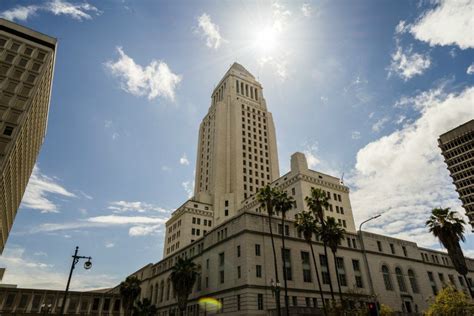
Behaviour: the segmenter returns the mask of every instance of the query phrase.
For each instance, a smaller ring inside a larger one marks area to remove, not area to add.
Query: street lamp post
[[[372,296],[376,299],[375,291],[374,288],[371,275],[370,268],[368,262],[367,256],[363,240],[362,226],[369,221],[373,220],[381,216],[381,214],[378,214],[362,222],[359,226],[359,237],[363,254],[368,277],[370,290]],[[377,310],[378,312],[378,307]]]
[[[272,278],[271,280],[271,285],[272,293],[276,296],[277,308],[277,315],[281,315],[281,307],[279,303],[280,299],[279,301],[281,287],[281,283],[277,281],[276,284]]]
[[[61,316],[64,315],[64,311],[66,303],[68,293],[72,274],[76,264],[79,262],[79,259],[88,259],[84,264],[84,269],[89,270],[92,266],[91,259],[93,258],[89,257],[83,256],[78,256],[78,251],[79,247],[77,246],[76,246],[74,255],[72,257],[73,259],[66,288],[64,294],[63,300],[60,311],[59,315]]]

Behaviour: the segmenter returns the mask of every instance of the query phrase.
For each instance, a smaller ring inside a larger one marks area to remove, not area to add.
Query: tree
[[[133,311],[133,316],[152,316],[156,315],[157,311],[157,307],[153,304],[151,304],[151,302],[148,298],[144,298],[143,301],[138,301],[135,305]]]
[[[126,316],[130,316],[132,311],[133,306],[135,301],[139,296],[141,292],[140,281],[136,276],[128,276],[126,280],[120,283],[119,288],[123,308]]]
[[[436,296],[432,305],[428,309],[426,313],[427,316],[431,316],[444,315],[448,316],[467,315],[473,315],[474,311],[474,305],[470,301],[467,295],[461,291],[458,291],[453,287],[449,285],[449,286],[443,288]]]
[[[305,240],[310,246],[315,272],[319,289],[320,295],[322,301],[323,307],[325,314],[327,313],[320,280],[317,264],[315,257],[312,241],[313,234],[317,230],[318,226],[317,220],[313,216],[311,212],[302,211],[296,215],[296,226],[299,232],[302,233]]]
[[[331,217],[329,217],[322,226],[318,229],[321,240],[331,249],[333,256],[337,282],[338,286],[341,303],[344,307],[339,275],[338,270],[336,253],[339,245],[344,238],[344,230],[339,223],[337,223],[335,219]]]
[[[190,259],[184,259],[179,256],[173,267],[170,277],[174,290],[178,300],[178,307],[183,315],[187,305],[187,300],[189,296],[192,292],[193,287],[197,279],[198,273],[198,266]]]
[[[394,315],[394,311],[393,310],[390,306],[383,304],[381,304],[380,311],[380,316],[390,316]]]
[[[294,207],[295,203],[294,199],[290,196],[288,196],[287,192],[277,192],[275,202],[275,210],[277,214],[281,213],[281,222],[282,232],[281,236],[282,242],[282,250],[283,272],[284,281],[285,301],[286,312],[289,316],[289,302],[287,282],[287,278],[286,259],[285,236],[285,220],[287,212]]]
[[[278,269],[276,252],[275,248],[273,232],[272,227],[272,219],[274,212],[275,201],[277,194],[277,190],[272,188],[268,184],[266,186],[260,189],[257,193],[257,198],[260,203],[262,208],[266,209],[267,214],[268,218],[269,228],[272,246],[272,250],[273,252],[276,284],[279,284]],[[280,295],[277,290],[275,294],[276,300],[276,305],[279,316],[281,316]]]
[[[322,227],[325,225],[324,216],[324,212],[323,208],[328,208],[329,204],[328,201],[328,197],[324,191],[318,188],[313,188],[312,186],[310,196],[304,197],[308,207],[319,221]],[[329,264],[327,264],[329,282],[332,300],[334,300],[334,294],[329,268]],[[323,241],[324,251],[326,259],[326,262],[328,262],[327,243]]]
[[[463,275],[469,290],[471,297],[474,297],[470,283],[467,278],[467,267],[464,255],[460,245],[460,241],[465,241],[464,232],[464,219],[458,218],[456,213],[450,210],[450,208],[434,208],[430,217],[426,222],[426,226],[428,226],[431,233],[438,238],[441,243],[447,250],[456,271],[461,275]]]

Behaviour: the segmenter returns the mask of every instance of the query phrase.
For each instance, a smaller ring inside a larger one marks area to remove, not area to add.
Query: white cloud
[[[190,164],[190,163],[185,153],[184,153],[182,157],[180,158],[179,163],[182,165],[186,165],[186,166]]]
[[[320,158],[318,145],[317,141],[312,143],[305,143],[301,151],[306,157],[309,169],[315,170],[316,171],[325,173],[331,175],[336,175],[340,173],[337,168],[327,161]]]
[[[145,236],[154,235],[158,233],[162,232],[161,225],[157,225],[145,226],[141,225],[139,226],[134,226],[129,229],[129,235],[134,237],[141,236]]]
[[[328,97],[324,96],[321,96],[320,98],[321,102],[325,105],[328,103]]]
[[[162,171],[170,172],[172,169],[169,167],[165,165],[164,164],[161,168]]]
[[[108,209],[112,210],[115,213],[121,213],[129,211],[136,212],[156,211],[159,212],[163,213],[167,213],[170,211],[161,207],[147,203],[138,201],[133,202],[127,201],[114,201],[109,203]]]
[[[167,220],[167,218],[146,216],[131,216],[109,215],[102,216],[91,217],[75,221],[60,223],[44,223],[39,225],[31,230],[30,233],[48,233],[64,231],[77,231],[82,229],[111,227],[124,226],[131,226],[129,233],[130,236],[136,236],[140,235],[137,231],[143,230],[147,227],[152,227],[152,231],[157,231]],[[139,228],[133,228],[135,227],[141,227]]]
[[[194,180],[192,181],[186,181],[182,182],[182,185],[188,196],[188,198],[191,198],[193,196],[194,190]]]
[[[39,168],[35,166],[27,186],[25,193],[23,197],[21,206],[25,208],[39,210],[43,213],[50,213],[59,212],[57,204],[51,200],[50,196],[76,197],[76,195],[65,189],[62,185],[58,183],[57,179],[51,178],[41,173]]]
[[[7,247],[0,258],[0,265],[7,268],[2,283],[9,284],[15,284],[22,288],[52,289],[56,290],[64,287],[64,278],[66,271],[58,271],[57,267],[28,257],[24,248],[16,247]],[[71,290],[91,290],[101,288],[106,288],[114,286],[120,282],[120,277],[96,273],[92,269],[87,271],[78,269],[77,274],[71,281]]]
[[[388,68],[389,72],[389,76],[393,73],[397,74],[401,78],[406,81],[417,75],[424,74],[425,70],[429,68],[431,64],[430,56],[427,54],[414,53],[411,46],[405,50],[399,45],[397,40],[397,48],[396,52],[392,54],[391,59],[391,63]]]
[[[119,59],[116,61],[108,61],[104,64],[109,71],[121,80],[121,86],[123,90],[134,95],[139,96],[146,95],[150,101],[158,97],[162,97],[174,101],[175,97],[175,91],[183,76],[173,73],[166,63],[162,61],[152,60],[150,64],[144,67],[135,63],[133,59],[124,53],[122,48],[118,46]]]
[[[399,115],[398,119],[395,121],[393,122],[398,125],[399,125],[405,121],[406,120],[406,116],[402,115]]]
[[[102,13],[95,7],[87,3],[75,4],[62,0],[53,0],[45,5],[45,9],[49,11],[55,15],[66,15],[72,17],[72,18],[80,21],[84,19],[92,19],[91,13],[98,15]]]
[[[474,74],[474,63],[473,63],[467,68],[466,73],[469,74],[469,75]]]
[[[353,140],[357,140],[361,138],[361,133],[358,131],[352,131],[351,133],[351,137]]]
[[[107,242],[103,245],[107,248],[111,248],[115,247],[115,243],[111,242]]]
[[[26,21],[31,16],[41,11],[47,12],[56,15],[64,15],[72,17],[74,19],[81,21],[87,19],[92,19],[92,14],[99,15],[102,13],[97,8],[85,2],[78,4],[71,3],[63,0],[51,0],[53,1],[48,1],[40,5],[18,6],[12,9],[6,10],[0,13],[0,17],[13,21]]]
[[[374,232],[384,233],[399,238],[412,240],[428,247],[436,242],[424,225],[432,207],[450,207],[464,214],[437,143],[439,135],[465,122],[472,114],[472,105],[474,101],[474,87],[470,87],[457,94],[440,93],[437,89],[426,92],[419,97],[412,98],[412,105],[421,115],[416,121],[406,124],[402,128],[367,145],[358,152],[355,168],[348,182],[353,188],[351,196],[356,222],[360,222],[374,214],[383,213],[382,217],[368,224]]]
[[[380,132],[388,121],[389,121],[389,119],[388,117],[384,117],[382,118],[372,125],[372,131],[376,132]]]
[[[308,17],[310,17],[312,14],[312,10],[313,12],[311,5],[308,3],[304,3],[301,8],[301,9],[303,16]]]
[[[31,5],[29,6],[18,6],[12,9],[6,10],[0,13],[0,17],[11,21],[23,21],[27,20],[29,16],[36,14],[36,13],[40,8],[41,7],[35,5]]]
[[[218,49],[221,45],[224,40],[220,34],[219,30],[219,26],[212,22],[210,16],[204,12],[202,15],[198,17],[198,26],[201,33],[206,39],[206,44],[209,48]]]
[[[426,12],[411,26],[410,31],[416,39],[429,43],[432,46],[439,45],[443,46],[448,45],[456,45],[463,49],[474,48],[474,20],[473,16],[474,8],[474,2],[471,0],[442,0],[437,2],[436,6],[432,9]]]
[[[395,30],[396,34],[402,34],[409,30],[410,25],[406,25],[408,24],[403,20],[401,20],[398,25],[397,25]]]

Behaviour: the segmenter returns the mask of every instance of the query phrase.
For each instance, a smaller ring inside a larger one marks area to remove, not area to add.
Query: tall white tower
[[[213,92],[211,105],[207,114],[200,125],[197,156],[195,186],[195,200],[213,205],[215,223],[218,224],[233,216],[235,212],[246,198],[256,193],[259,188],[279,177],[279,168],[277,152],[275,130],[272,115],[267,109],[265,100],[262,93],[262,87],[255,77],[240,64],[234,63],[226,73]]]

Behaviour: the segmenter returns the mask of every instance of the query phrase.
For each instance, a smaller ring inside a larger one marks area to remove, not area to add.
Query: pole
[[[64,311],[66,303],[68,293],[71,279],[74,268],[78,261],[78,255],[77,257],[79,247],[77,246],[76,245],[74,256],[73,254],[73,259],[66,288],[64,294],[62,305],[61,304],[60,316],[64,315]]]
[[[377,218],[381,216],[381,214],[374,216],[362,222],[359,226],[359,237],[363,254],[365,264],[367,272],[369,282],[370,292],[373,297],[377,301],[374,288],[371,274],[367,256],[363,240],[362,228],[363,224],[364,224],[369,221]],[[376,303],[377,314],[378,312],[378,307]]]

